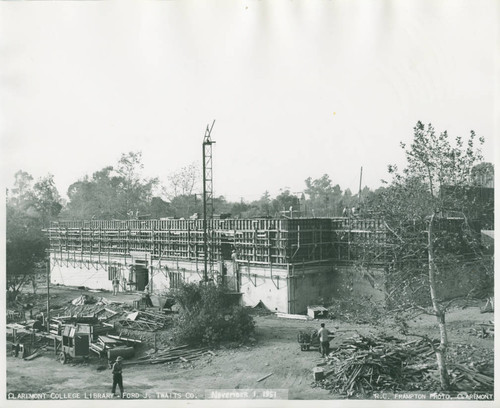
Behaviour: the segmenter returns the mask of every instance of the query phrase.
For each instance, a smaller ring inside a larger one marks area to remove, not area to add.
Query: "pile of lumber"
[[[151,311],[135,311],[127,316],[127,318],[119,321],[118,323],[122,326],[133,330],[150,331],[155,331],[163,329],[167,326],[168,318],[164,313],[155,312]]]
[[[60,318],[93,318],[100,321],[105,321],[115,316],[124,312],[121,307],[114,307],[112,308],[107,305],[99,304],[95,304],[91,305],[72,305],[65,308],[59,313],[65,314],[62,316],[57,316]]]
[[[106,335],[99,335],[96,342],[90,344],[90,349],[95,352],[100,356],[106,351],[115,347],[124,345],[124,343],[119,340],[116,339]]]
[[[492,364],[486,365],[481,365],[477,367],[473,365],[472,366],[461,364],[452,364],[447,368],[451,369],[452,380],[452,384],[457,384],[457,388],[463,390],[489,391],[493,391],[494,385],[494,377],[493,366]]]
[[[377,391],[407,391],[439,389],[439,375],[433,346],[437,346],[439,342],[435,339],[432,345],[429,339],[420,339],[406,342],[390,336],[380,337],[365,337],[360,334],[347,339],[339,346],[333,349],[326,361],[332,368],[317,385],[343,395],[352,396],[368,395]],[[458,390],[493,391],[493,383],[494,379],[493,366],[487,362],[477,364],[471,363],[467,364],[456,361],[448,363],[447,367],[450,377],[450,385]]]
[[[428,370],[434,368],[433,353],[432,346],[424,340],[416,340],[404,343],[399,339],[392,337],[366,337],[358,335],[348,339],[328,355],[328,363],[334,367],[321,382],[322,387],[348,396],[371,393],[375,391],[406,391],[418,389],[429,380]]]
[[[137,358],[133,361],[125,362],[124,365],[153,364],[160,364],[174,362],[188,362],[199,358],[205,355],[215,356],[215,353],[206,347],[195,348],[191,348],[187,345],[181,345],[183,346],[171,347],[151,353],[145,356]]]

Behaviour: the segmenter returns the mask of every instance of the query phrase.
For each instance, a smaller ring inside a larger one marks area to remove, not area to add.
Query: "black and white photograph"
[[[1,244],[4,344],[0,405],[14,407],[29,403],[104,406],[124,403],[183,406],[286,406],[301,402],[332,406],[442,405],[448,401],[480,406],[494,406],[495,295],[494,264],[495,164],[498,160],[500,3],[495,0],[273,0],[63,1],[0,1],[0,138],[2,195]]]

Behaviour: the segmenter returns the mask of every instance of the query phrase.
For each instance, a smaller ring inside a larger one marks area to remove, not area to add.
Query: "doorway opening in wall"
[[[147,261],[139,260],[135,260],[134,266],[136,289],[138,291],[144,291],[149,282],[148,263]]]
[[[234,238],[225,235],[221,235],[221,259],[224,260],[231,260],[232,251],[234,248]]]

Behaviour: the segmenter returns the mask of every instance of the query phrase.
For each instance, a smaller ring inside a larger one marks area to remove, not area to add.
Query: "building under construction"
[[[162,293],[179,286],[181,282],[193,282],[209,280],[225,285],[229,291],[240,295],[244,305],[254,305],[261,302],[270,310],[288,313],[301,313],[320,299],[329,299],[338,287],[343,274],[348,273],[354,259],[361,258],[365,240],[374,240],[379,243],[381,259],[385,248],[386,232],[382,221],[351,218],[298,218],[294,219],[234,219],[180,220],[174,219],[106,221],[66,221],[54,222],[47,231],[50,242],[51,283],[87,287],[97,289],[112,289],[112,279],[119,278],[121,291],[148,291],[152,293]]]

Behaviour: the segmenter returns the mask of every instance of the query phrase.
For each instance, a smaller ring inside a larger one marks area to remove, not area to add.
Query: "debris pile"
[[[185,363],[199,358],[205,355],[215,356],[216,354],[207,347],[202,347],[193,349],[186,345],[174,347],[169,347],[165,349],[154,351],[154,350],[142,357],[137,358],[133,361],[125,362],[124,365],[153,364],[161,364],[181,361]]]
[[[349,397],[368,395],[377,391],[394,391],[434,390],[439,389],[439,376],[432,343],[423,339],[406,342],[393,337],[366,337],[357,335],[348,339],[332,351],[327,358],[327,365],[333,366],[331,370],[325,373],[325,378],[313,385],[318,386]],[[485,363],[481,365],[450,363],[448,365],[451,386],[458,390],[470,390],[493,391],[493,374],[488,372],[488,365]],[[435,340],[434,345],[439,344]]]
[[[494,337],[494,325],[492,321],[488,323],[481,323],[474,327],[469,330],[470,334],[480,338]]]
[[[463,364],[449,364],[448,368],[452,370],[452,376],[453,378],[452,383],[459,384],[458,388],[462,390],[489,391],[493,391],[494,387],[494,375],[492,362],[484,362],[477,365],[471,365],[467,366]]]
[[[135,311],[127,316],[126,319],[119,320],[118,323],[123,327],[129,328],[134,330],[149,331],[155,331],[160,330],[165,328],[167,324],[168,318],[165,314],[157,312],[147,311]]]
[[[77,305],[79,306],[87,304],[92,304],[96,303],[96,301],[94,297],[88,295],[82,294],[82,295],[76,298],[71,302],[73,305]]]
[[[462,390],[489,391],[493,391],[494,367],[494,351],[485,349],[469,344],[462,344],[456,343],[449,349],[448,356],[448,369],[451,373],[451,383],[456,384],[456,388]]]
[[[366,337],[358,335],[348,339],[329,354],[327,363],[333,366],[333,370],[326,374],[327,378],[321,381],[320,386],[348,396],[370,393],[379,390],[406,391],[418,389],[428,378],[427,371],[433,364],[417,364],[423,362],[418,357],[430,357],[433,353],[432,346],[423,340],[417,340],[405,343],[395,337]]]
[[[86,302],[90,297],[83,295],[74,300],[67,306],[59,310],[57,316],[52,317],[50,324],[50,332],[55,335],[60,335],[63,324],[78,323],[88,323],[94,326],[93,334],[95,339],[97,339],[97,335],[105,333],[111,328],[114,328],[114,323],[125,316],[130,308],[119,302],[114,302],[102,297],[98,299],[91,298],[90,303]],[[84,301],[82,304],[80,300]]]

